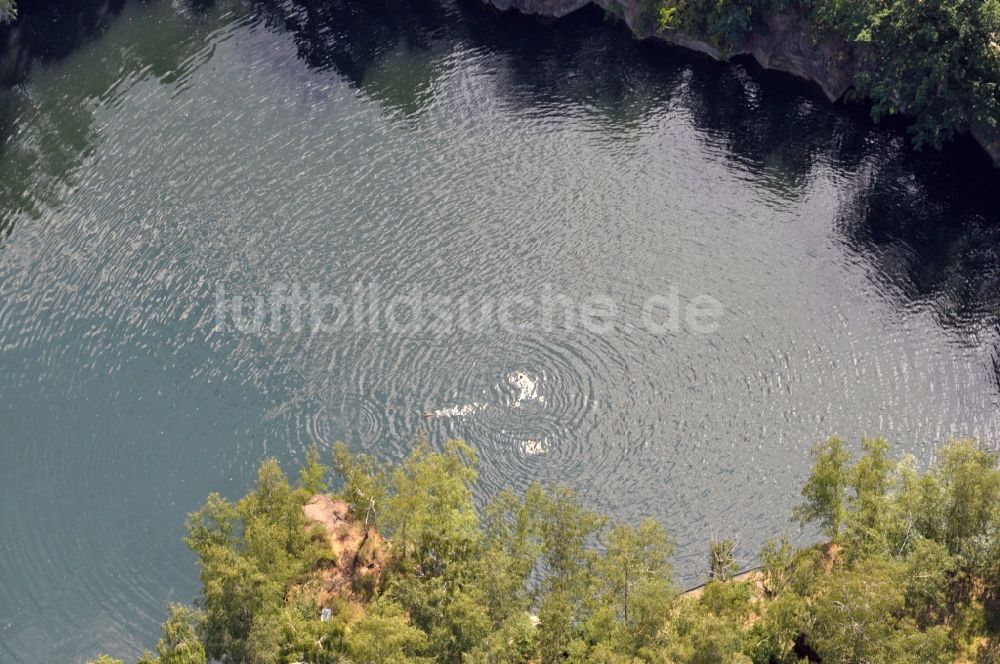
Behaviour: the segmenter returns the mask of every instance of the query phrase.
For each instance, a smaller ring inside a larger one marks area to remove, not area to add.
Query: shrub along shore
[[[593,3],[609,14],[624,21],[636,36],[656,38],[721,59],[747,53],[765,68],[785,71],[818,83],[831,101],[846,96],[871,100],[874,118],[900,114],[911,118],[910,132],[916,147],[938,147],[958,133],[969,132],[1000,167],[1000,0],[482,0],[500,9],[546,16],[561,16]]]
[[[792,520],[819,526],[827,540],[821,545],[795,549],[785,537],[764,545],[756,572],[738,576],[732,541],[713,542],[707,555],[709,582],[696,592],[679,593],[671,573],[672,541],[661,525],[649,519],[637,524],[614,523],[582,505],[570,488],[532,485],[523,496],[504,490],[480,510],[472,501],[477,475],[474,449],[453,440],[436,453],[422,442],[396,467],[336,445],[330,470],[313,449],[293,483],[273,459],[261,464],[254,489],[236,503],[212,493],[203,507],[188,517],[186,542],[198,557],[203,592],[192,606],[172,605],[155,653],[146,652],[139,664],[268,663],[480,662],[688,663],[983,663],[1000,661],[1000,472],[997,455],[971,440],[955,441],[940,449],[935,464],[921,472],[912,458],[892,459],[886,441],[865,438],[855,459],[841,439],[831,438],[813,448],[813,466]],[[95,662],[107,664],[118,661],[102,655]]]

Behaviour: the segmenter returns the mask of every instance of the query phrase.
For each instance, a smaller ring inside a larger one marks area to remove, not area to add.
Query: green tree
[[[851,501],[855,510],[864,509],[867,503],[880,501],[885,497],[891,486],[891,475],[895,467],[894,462],[888,457],[889,443],[882,438],[862,438],[862,454],[851,470],[850,475],[850,484],[854,491]]]
[[[463,661],[467,664],[521,664],[531,661],[537,652],[538,642],[536,629],[528,613],[517,613],[511,615],[496,627],[474,648],[465,654]]]
[[[473,502],[471,489],[477,478],[475,452],[463,441],[448,441],[441,454],[433,454],[425,443],[418,444],[401,466],[392,475],[392,491],[386,500],[384,522],[404,560],[410,555],[425,573],[434,573],[432,569],[442,567],[448,560],[467,559],[475,552],[480,541],[479,519]]]
[[[349,656],[356,662],[394,664],[410,664],[431,663],[433,659],[423,655],[427,645],[427,637],[425,633],[409,624],[401,607],[390,601],[377,601],[369,606],[363,617],[352,625],[347,634],[347,648]]]
[[[863,11],[868,18],[855,38],[868,46],[870,66],[863,71],[859,81],[862,91],[873,99],[875,116],[903,112],[915,117],[911,130],[918,145],[925,143],[938,147],[956,132],[967,128],[970,121],[994,129],[1000,115],[1000,50],[996,46],[996,37],[1000,32],[1000,3],[996,0],[891,0],[885,3],[869,1],[858,4],[857,12]]]
[[[735,542],[731,540],[718,540],[710,542],[709,550],[709,578],[713,580],[728,581],[738,572],[739,568],[735,555]]]
[[[239,520],[240,516],[235,506],[214,492],[209,495],[204,506],[197,511],[188,515],[186,523],[187,534],[185,541],[189,548],[199,555],[203,555],[215,548],[227,548],[235,546],[239,535]]]
[[[285,588],[306,573],[320,556],[319,546],[311,541],[305,527],[301,507],[309,493],[303,487],[293,488],[275,460],[269,459],[261,463],[254,488],[234,506],[214,493],[202,509],[188,516],[187,544],[198,554],[204,607],[204,651],[210,658],[238,662],[259,662],[267,660],[266,652],[276,651],[276,644],[261,647],[267,628],[273,626],[275,617],[284,605]]]
[[[703,37],[725,52],[730,52],[740,47],[749,33],[753,21],[756,16],[761,16],[760,3],[753,0],[660,0],[656,12],[658,27],[662,30],[677,29]]]
[[[162,627],[162,635],[156,647],[159,664],[205,664],[207,657],[203,643],[205,616],[201,611],[181,605],[174,604],[169,607],[170,615]]]
[[[851,570],[842,569],[823,578],[813,600],[814,621],[807,635],[809,645],[815,650],[823,662],[893,662],[890,656],[895,627],[894,616],[898,616],[904,607],[905,602],[899,570],[890,563],[866,562]]]
[[[792,516],[804,525],[815,521],[820,523],[823,533],[830,537],[837,537],[844,519],[847,484],[849,480],[848,454],[841,439],[837,437],[831,437],[813,448],[812,455],[814,462],[808,479],[803,487],[802,492],[805,502],[794,509]]]
[[[735,624],[741,625],[748,619],[751,608],[750,600],[753,595],[752,583],[744,582],[712,580],[704,586],[698,601],[700,605],[714,615],[730,620]]]
[[[585,627],[585,640],[592,645],[591,660],[609,661],[610,653],[629,658],[635,657],[656,644],[657,636],[667,619],[672,606],[674,596],[671,559],[673,554],[673,545],[663,527],[647,518],[637,527],[624,524],[613,526],[606,539],[606,550],[596,563],[597,582],[600,588],[598,606]]]
[[[851,492],[844,518],[846,537],[850,542],[848,553],[850,557],[883,556],[900,555],[908,533],[900,514],[894,495],[889,494],[896,489],[897,465],[888,455],[889,445],[884,439],[862,438],[862,455],[849,470],[849,484]]]
[[[373,457],[366,455],[352,455],[345,443],[339,442],[334,445],[333,454],[333,467],[342,480],[343,485],[341,495],[358,518],[363,518],[366,536],[369,528],[378,528],[378,516],[383,507],[388,481],[385,470]]]
[[[944,539],[954,553],[973,544],[973,540],[987,533],[997,522],[997,516],[1000,509],[1000,470],[997,466],[997,455],[987,450],[975,441],[967,439],[953,442],[942,449],[936,471],[944,493],[946,530]]]
[[[635,589],[654,583],[668,596],[671,592],[672,582],[672,559],[674,548],[664,528],[651,519],[644,519],[637,528],[622,523],[613,527],[607,537],[605,554],[599,560],[598,569],[607,601],[616,607],[621,618],[627,625],[630,621],[629,613],[630,599],[634,599]]]
[[[765,664],[791,662],[798,660],[793,654],[796,640],[806,631],[809,611],[806,600],[795,592],[789,591],[780,593],[768,601],[763,615],[747,632],[743,642],[743,652],[756,664]]]
[[[786,538],[763,547],[761,578],[737,583],[733,542],[712,542],[712,579],[696,596],[674,596],[671,574],[672,544],[661,526],[652,521],[606,528],[606,519],[583,506],[572,489],[532,485],[522,497],[505,490],[486,506],[481,521],[472,499],[476,479],[475,456],[467,445],[454,440],[435,453],[423,442],[395,469],[337,447],[335,463],[355,506],[378,505],[379,523],[392,541],[367,607],[325,593],[334,590],[326,541],[307,530],[301,507],[323,483],[324,472],[312,450],[294,487],[273,459],[261,464],[254,487],[235,504],[212,493],[203,508],[188,517],[188,543],[198,556],[203,589],[198,609],[172,605],[155,653],[144,654],[137,664],[201,664],[210,659],[235,664],[260,664],[368,662],[483,664],[567,663],[790,664],[804,651],[826,662],[945,663],[978,650],[984,659],[996,650],[994,613],[1000,602],[1000,475],[996,456],[971,440],[948,443],[930,472],[919,473],[911,460],[891,461],[885,441],[867,438],[853,466],[839,439],[818,446],[798,517],[822,522],[836,541],[795,551]],[[320,618],[319,596],[332,613]]]
[[[526,495],[526,506],[537,516],[537,530],[540,546],[540,562],[545,573],[539,588],[539,645],[542,662],[560,662],[580,636],[580,628],[588,619],[593,611],[595,583],[594,568],[597,558],[596,553],[587,545],[593,542],[606,525],[605,518],[581,506],[575,492],[564,486],[558,486],[549,491],[544,491],[537,487]]]
[[[310,495],[325,493],[329,490],[325,480],[327,473],[329,469],[320,462],[320,454],[318,448],[314,446],[307,451],[305,463],[301,466],[299,475],[298,486],[308,494]]]
[[[743,664],[751,662],[743,652],[744,633],[742,626],[727,616],[719,615],[709,610],[699,602],[685,602],[678,613],[669,624],[669,631],[664,656],[660,661],[673,662],[680,664]]]
[[[945,545],[920,537],[905,560],[904,583],[904,595],[908,612],[922,629],[944,622],[949,612],[951,580],[956,572],[956,562]]]
[[[202,562],[203,599],[206,612],[206,652],[211,658],[221,659],[225,656],[234,661],[241,662],[252,661],[247,645],[257,616],[276,611],[280,607],[283,597],[283,586],[275,579],[266,574],[248,558],[228,549],[213,550]]]
[[[483,526],[484,539],[483,551],[480,557],[478,577],[483,585],[493,591],[486,593],[487,609],[496,626],[513,615],[527,612],[534,598],[528,592],[527,584],[530,576],[536,568],[541,551],[541,543],[538,534],[538,516],[533,507],[540,503],[537,495],[544,490],[536,484],[528,488],[527,497],[518,496],[509,490],[502,491],[486,505]]]
[[[762,568],[763,586],[765,593],[771,597],[779,595],[788,585],[791,579],[792,570],[794,563],[794,550],[786,535],[782,536],[781,540],[770,539],[764,545],[759,556]]]

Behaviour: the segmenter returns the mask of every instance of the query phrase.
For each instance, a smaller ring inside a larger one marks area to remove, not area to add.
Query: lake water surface
[[[618,518],[657,517],[677,538],[680,581],[698,581],[710,537],[733,536],[747,565],[763,540],[786,529],[813,443],[828,435],[883,435],[924,462],[952,435],[1000,436],[998,321],[1000,306],[1000,179],[968,145],[928,154],[910,152],[901,129],[870,124],[863,110],[829,105],[808,86],[740,64],[721,65],[634,39],[593,12],[548,24],[488,12],[474,1],[178,2],[86,4],[53,27],[29,20],[5,56],[23,75],[0,99],[0,662],[80,661],[102,649],[129,656],[153,644],[168,601],[191,601],[198,591],[195,562],[182,544],[183,520],[213,489],[235,498],[247,489],[259,460],[274,454],[291,469],[309,447],[341,440],[386,459],[400,459],[422,431],[434,445],[452,436],[469,439],[481,456],[481,495],[536,480],[569,483],[591,504]],[[336,332],[267,325],[257,334],[218,324],[217,299],[268,295],[278,283],[346,298],[374,291],[378,303],[414,293],[472,303],[515,301],[527,330],[499,324],[444,330],[347,324]],[[649,298],[675,293],[683,304],[702,294],[722,305],[713,333],[638,325]],[[619,311],[610,331],[542,323],[523,304],[550,293],[577,304],[605,296]]]

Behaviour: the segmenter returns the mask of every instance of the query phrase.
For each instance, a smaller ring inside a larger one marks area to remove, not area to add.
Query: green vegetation
[[[1000,122],[1000,0],[655,0],[659,27],[664,30],[679,29],[706,40],[729,52],[741,47],[751,30],[766,31],[766,20],[780,10],[797,12],[820,31],[830,31],[849,43],[859,58],[857,93],[872,100],[875,118],[902,112],[915,118],[911,129],[916,146],[927,144],[937,147],[956,133],[975,125],[994,133]]]
[[[234,504],[214,494],[189,518],[187,544],[198,554],[203,591],[196,607],[172,606],[155,653],[144,654],[139,664],[203,664],[210,659],[235,663],[431,662],[480,663],[554,662],[720,664],[820,662],[871,663],[996,662],[1000,652],[1000,474],[997,456],[968,439],[948,444],[928,472],[918,472],[912,459],[893,460],[883,440],[863,440],[857,459],[834,437],[814,448],[814,465],[794,518],[821,527],[829,542],[796,551],[785,538],[770,541],[760,553],[760,569],[737,577],[733,542],[714,542],[709,551],[710,582],[695,592],[678,594],[672,578],[672,543],[662,527],[649,519],[638,525],[614,524],[582,506],[571,489],[534,485],[522,496],[504,491],[479,511],[473,503],[477,457],[467,444],[452,440],[437,454],[422,443],[397,467],[384,466],[339,444],[333,456],[339,499],[313,496],[326,491],[327,469],[313,450],[293,484],[273,459],[261,465],[254,489]],[[324,524],[306,518],[310,506],[342,506],[357,535],[355,547],[333,548],[349,531],[324,531]],[[347,571],[351,583],[337,586],[337,570]]]
[[[8,23],[14,20],[17,15],[17,11],[16,0],[0,0],[0,23]]]

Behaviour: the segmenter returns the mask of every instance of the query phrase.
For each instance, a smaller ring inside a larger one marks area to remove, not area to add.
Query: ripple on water
[[[643,51],[604,26],[574,19],[540,33],[498,30],[496,17],[469,31],[474,12],[456,11],[442,30],[411,41],[380,15],[364,16],[377,42],[330,43],[295,20],[220,15],[219,2],[190,17],[183,3],[127,3],[130,13],[73,56],[38,69],[25,86],[17,129],[5,145],[1,210],[15,220],[0,249],[0,607],[0,659],[66,661],[106,649],[122,654],[153,645],[167,600],[190,601],[198,590],[196,568],[181,542],[184,516],[216,489],[233,498],[244,493],[262,456],[276,455],[290,468],[308,447],[344,439],[356,449],[398,461],[423,430],[433,444],[462,437],[477,446],[481,462],[480,499],[506,484],[521,488],[533,480],[572,483],[592,506],[624,519],[656,516],[679,540],[679,575],[689,580],[701,570],[708,535],[739,535],[749,550],[782,529],[806,467],[808,445],[826,434],[884,434],[927,461],[940,440],[955,432],[995,436],[1000,420],[994,291],[996,233],[985,187],[966,202],[939,191],[892,131],[873,128],[786,90],[760,87],[740,71],[734,85],[718,86],[727,73]],[[507,332],[494,321],[476,330],[391,332],[382,325],[349,325],[337,333],[219,330],[213,307],[218,284],[234,296],[264,296],[281,280],[349,297],[357,282],[378,284],[384,299],[420,286],[427,295],[469,296],[473,310],[489,298],[537,296],[549,285],[578,302],[597,291],[615,297],[625,322],[635,323],[644,299],[677,284],[685,297],[704,292],[722,301],[725,315],[716,334],[652,333],[638,329]],[[141,48],[155,31],[177,48]],[[841,155],[830,134],[859,146]],[[973,233],[955,220],[982,215]]]
[[[441,438],[462,438],[476,442],[483,461],[481,469],[486,484],[522,484],[538,477],[539,466],[562,469],[564,480],[580,472],[573,467],[589,467],[599,456],[608,459],[606,453],[596,454],[590,437],[597,420],[598,390],[595,381],[625,372],[624,362],[603,338],[582,334],[567,338],[543,338],[525,335],[507,338],[501,343],[487,343],[461,354],[467,360],[458,362],[453,373],[439,365],[424,367],[423,371],[439,377],[433,398],[427,397],[421,402],[425,425],[430,432]]]

